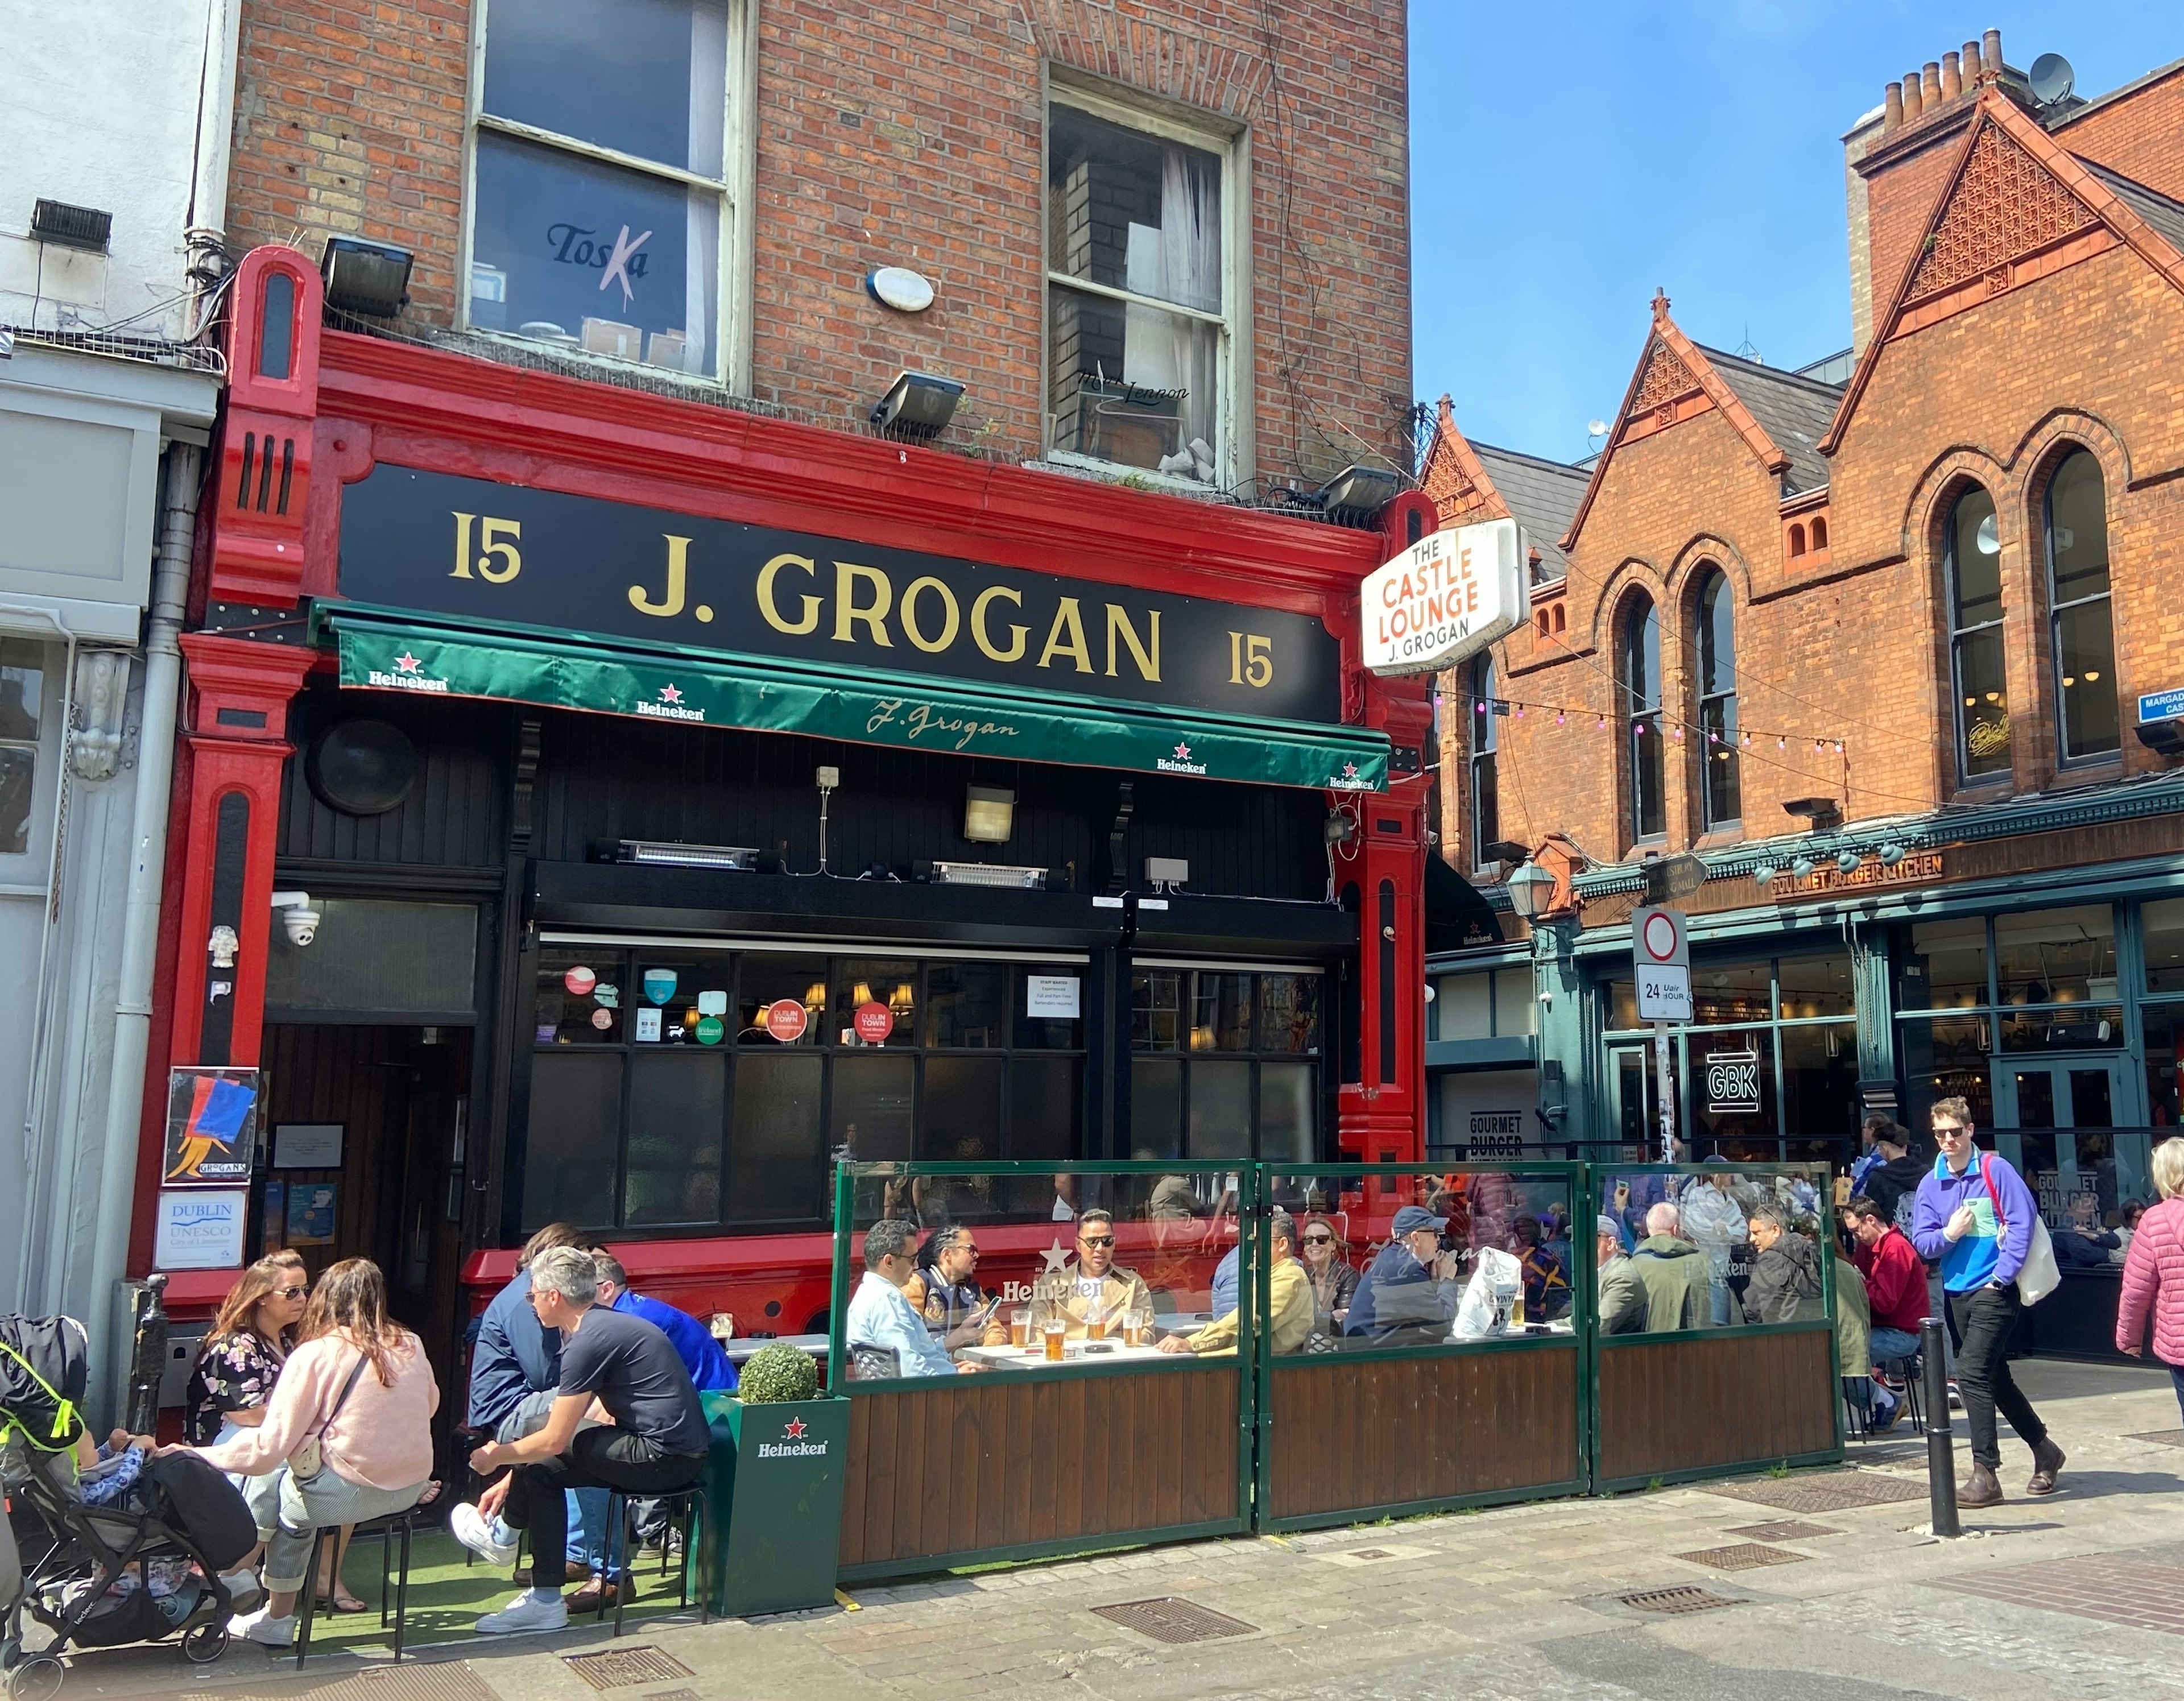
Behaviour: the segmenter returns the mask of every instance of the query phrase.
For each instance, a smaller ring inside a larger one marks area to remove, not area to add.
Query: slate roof
[[[2184,204],[2108,168],[2078,155],[2080,164],[2172,246],[2184,253]]]
[[[1843,393],[1843,387],[1780,369],[1771,368],[1701,344],[1702,353],[1724,382],[1748,409],[1771,440],[1790,457],[1791,467],[1784,476],[1785,496],[1823,487],[1829,482],[1829,467],[1818,446],[1831,424]]]
[[[1551,583],[1566,577],[1568,564],[1558,542],[1573,521],[1587,486],[1588,470],[1476,442],[1471,447],[1510,510],[1542,557],[1537,583]]]

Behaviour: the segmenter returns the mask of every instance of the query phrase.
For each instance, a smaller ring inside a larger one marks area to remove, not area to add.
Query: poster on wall
[[[273,1131],[271,1168],[276,1169],[337,1169],[342,1168],[344,1124],[276,1124]]]
[[[332,1244],[335,1239],[337,1187],[334,1182],[310,1183],[296,1182],[289,1184],[286,1203],[286,1245],[291,1247]]]
[[[169,1186],[231,1186],[248,1181],[254,1168],[258,1135],[259,1070],[254,1068],[176,1067],[170,1069],[163,1185]]]
[[[159,1195],[155,1234],[154,1263],[163,1270],[220,1269],[238,1268],[242,1263],[248,1196],[246,1190],[163,1190]]]

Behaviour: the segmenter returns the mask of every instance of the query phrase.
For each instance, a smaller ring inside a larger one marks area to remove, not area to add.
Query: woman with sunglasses
[[[1307,1219],[1301,1237],[1303,1261],[1313,1292],[1316,1329],[1324,1334],[1338,1334],[1340,1325],[1334,1313],[1347,1311],[1359,1280],[1358,1272],[1343,1257],[1339,1239],[1329,1219],[1316,1213]]]
[[[286,1249],[261,1258],[245,1269],[224,1298],[203,1341],[185,1390],[185,1439],[194,1447],[221,1444],[263,1423],[279,1373],[289,1352],[309,1295],[305,1265],[299,1253]],[[278,1482],[274,1479],[231,1475],[229,1480],[242,1494],[261,1531],[275,1527]],[[255,1553],[236,1569],[235,1579],[242,1578],[255,1562]]]

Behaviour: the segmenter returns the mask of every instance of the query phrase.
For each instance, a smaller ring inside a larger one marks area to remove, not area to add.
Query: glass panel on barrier
[[[1570,1335],[1574,1327],[1573,1181],[1568,1172],[1437,1168],[1396,1174],[1273,1170],[1267,1181],[1274,1210],[1268,1330],[1273,1353],[1336,1353],[1378,1347],[1457,1345],[1488,1339]],[[1285,1247],[1289,1224],[1295,1228],[1295,1264]]]
[[[1028,1163],[976,1169],[962,1164],[861,1165],[853,1171],[844,1343],[848,1379],[871,1381],[964,1374],[1060,1373],[1138,1364],[1150,1370],[1235,1352],[1239,1330],[1238,1174],[1180,1163],[1173,1173],[1116,1173],[1096,1167]]]
[[[1709,1164],[1669,1169],[1631,1167],[1596,1169],[1596,1277],[1600,1332],[1608,1336],[1821,1320],[1829,1287],[1821,1259],[1835,1255],[1820,1217],[1827,1180],[1825,1166]]]

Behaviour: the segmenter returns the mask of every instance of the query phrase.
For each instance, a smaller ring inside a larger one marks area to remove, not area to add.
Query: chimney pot
[[[1906,121],[1914,120],[1920,116],[1923,108],[1920,77],[1915,70],[1905,76],[1903,82],[1903,108]]]
[[[1902,82],[1892,81],[1885,87],[1882,127],[1884,134],[1891,133],[1901,127],[1904,120],[1903,87]]]
[[[1942,55],[1941,74],[1941,95],[1945,101],[1953,99],[1962,92],[1963,86],[1960,70],[1959,53],[1952,49]]]
[[[1976,88],[1982,81],[1982,58],[1980,42],[1970,41],[1964,43],[1962,49],[1961,70],[1963,86],[1968,91]]]
[[[2003,74],[2003,61],[2000,29],[1989,29],[1984,31],[1982,40],[1982,67],[1985,76],[1991,81],[1999,80]]]
[[[1922,106],[1931,106],[1938,103],[1942,97],[1939,64],[1937,61],[1929,61],[1924,65],[1922,74]]]

